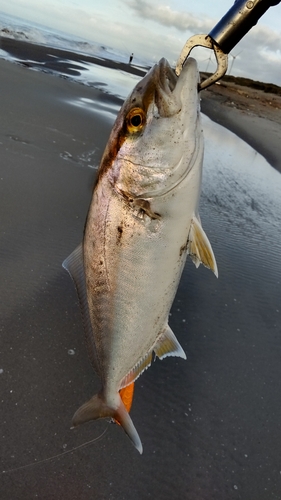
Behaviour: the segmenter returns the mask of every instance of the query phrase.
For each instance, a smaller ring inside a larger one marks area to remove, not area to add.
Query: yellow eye
[[[127,128],[130,133],[136,133],[142,130],[142,129],[145,124],[145,114],[142,108],[135,108],[131,110],[130,111],[126,118]]]

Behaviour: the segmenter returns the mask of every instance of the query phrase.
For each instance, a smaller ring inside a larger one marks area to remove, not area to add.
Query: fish
[[[119,111],[101,160],[85,225],[83,241],[62,264],[75,283],[81,307],[87,347],[90,359],[101,381],[101,390],[77,410],[73,418],[73,427],[98,418],[111,418],[121,425],[138,451],[143,452],[141,440],[129,414],[135,381],[151,364],[155,357],[177,356],[186,360],[186,354],[168,324],[169,314],[188,254],[197,268],[201,262],[218,276],[217,266],[213,250],[201,224],[198,209],[201,187],[204,144],[200,115],[200,101],[198,92],[199,74],[196,59],[188,58],[178,78],[166,59],[162,58],[137,84]]]

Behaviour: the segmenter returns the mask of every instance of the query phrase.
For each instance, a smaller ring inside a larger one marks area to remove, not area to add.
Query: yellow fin
[[[153,351],[159,359],[163,359],[168,356],[177,356],[186,359],[186,355],[174,334],[168,324],[157,339],[155,343],[149,350],[145,356],[139,360],[136,364],[121,381],[119,390],[121,395],[121,390],[126,387],[137,379],[151,364],[153,356]]]
[[[159,358],[159,359],[163,359],[168,356],[177,356],[186,359],[186,355],[171,329],[167,324],[165,331],[161,335],[153,349],[155,353]]]
[[[201,263],[213,271],[216,277],[218,277],[218,270],[215,257],[210,243],[203,229],[199,220],[193,215],[189,234],[189,238],[188,251],[190,256],[196,267],[198,267]]]

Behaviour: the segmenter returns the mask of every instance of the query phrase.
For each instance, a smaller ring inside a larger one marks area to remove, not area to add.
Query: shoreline
[[[281,173],[281,96],[266,93],[261,90],[255,90],[249,87],[242,87],[233,83],[226,83],[222,81],[202,91],[201,111],[214,121],[228,129],[246,142],[262,155],[276,169]],[[85,62],[143,77],[149,68],[142,68],[127,64],[84,54],[80,54],[69,51],[12,39],[0,36],[0,47],[14,58],[16,63],[22,66],[35,69],[65,78],[79,75],[82,68],[78,65]],[[121,103],[121,99],[116,96],[105,94],[108,98]]]
[[[27,67],[42,69],[43,68],[47,70],[67,73],[70,76],[79,73],[79,62],[83,61],[105,67],[109,67],[139,76],[144,76],[149,67],[136,67],[134,64],[130,65],[129,64],[89,55],[61,49],[32,43],[23,41],[18,41],[13,39],[0,36],[0,48],[8,53],[21,64]]]

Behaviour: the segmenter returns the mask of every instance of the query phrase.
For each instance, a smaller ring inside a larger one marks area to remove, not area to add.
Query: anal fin
[[[202,227],[200,222],[196,216],[193,216],[190,229],[189,235],[188,252],[190,256],[196,267],[199,267],[200,263],[207,267],[213,271],[216,277],[218,277],[218,270],[215,257],[210,243],[207,236]]]
[[[153,356],[153,351],[159,359],[163,359],[168,356],[177,356],[186,359],[186,355],[184,351],[175,336],[168,324],[167,324],[165,329],[160,335],[155,343],[150,349],[144,357],[140,359],[137,363],[127,374],[121,381],[119,390],[125,388],[134,382],[151,364]]]
[[[152,360],[153,352],[153,348],[151,348],[144,357],[140,359],[137,363],[127,374],[121,381],[119,390],[122,389],[130,384],[136,380],[146,369],[150,367]]]
[[[158,338],[156,345],[152,348],[158,358],[163,359],[168,356],[177,356],[186,359],[186,355],[173,332],[168,324],[165,331],[161,334],[159,340]]]

